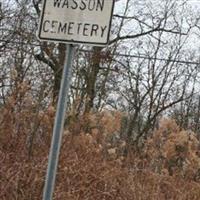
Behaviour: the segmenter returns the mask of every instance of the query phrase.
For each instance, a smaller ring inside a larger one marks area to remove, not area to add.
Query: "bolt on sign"
[[[41,14],[38,36],[40,40],[55,41],[59,42],[76,43],[85,43],[95,45],[106,45],[108,42],[112,16],[114,4],[114,0],[44,0],[43,6]]]

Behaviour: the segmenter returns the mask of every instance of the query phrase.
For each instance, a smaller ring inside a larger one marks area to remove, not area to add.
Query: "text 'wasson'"
[[[54,7],[58,8],[62,8],[77,9],[83,10],[96,11],[103,11],[104,7],[104,1],[106,0],[54,0]]]

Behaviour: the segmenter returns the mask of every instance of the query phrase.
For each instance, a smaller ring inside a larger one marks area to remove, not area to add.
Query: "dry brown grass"
[[[154,171],[161,174],[165,174],[180,177],[186,180],[200,182],[200,142],[192,131],[188,131],[182,130],[178,127],[174,121],[166,119],[161,122],[160,128],[154,133],[152,138],[149,138],[146,144],[146,154],[148,158],[149,162],[150,168]]]
[[[111,134],[119,129],[120,114],[111,115],[107,113],[103,113],[96,116],[92,115],[87,117],[86,122],[82,119],[81,126],[78,123],[72,126],[70,133],[64,134],[54,196],[54,200],[141,200],[200,200],[200,184],[193,179],[188,170],[184,171],[184,176],[180,175],[183,170],[178,168],[178,173],[173,172],[170,177],[166,162],[168,158],[186,156],[189,160],[194,172],[198,166],[196,163],[199,158],[197,154],[193,155],[197,149],[198,141],[194,138],[188,144],[188,138],[185,131],[180,131],[178,127],[171,122],[165,121],[166,125],[163,125],[147,143],[146,151],[140,154],[132,152],[125,158],[117,155],[113,157],[118,151],[110,150],[111,154],[106,153],[108,146],[105,139],[107,134]],[[9,109],[9,104],[3,117],[8,117],[15,120],[7,130],[5,125],[10,123],[5,120],[1,123],[0,142],[0,199],[5,200],[37,200],[42,199],[42,191],[44,183],[50,139],[50,134],[52,126],[52,116],[54,111],[51,107],[39,117],[38,134],[34,143],[34,150],[32,156],[28,156],[27,145],[27,137],[32,130],[30,124],[24,122],[28,119],[31,123],[31,112],[29,117],[23,109],[22,118],[19,119],[22,127],[18,133],[14,132],[18,118]],[[173,146],[178,142],[179,146],[183,145],[187,150],[176,153]],[[165,159],[165,162],[157,163],[157,158],[162,155]],[[87,130],[90,132],[84,132],[84,125],[87,121]],[[155,171],[159,166],[161,170]],[[108,157],[112,155],[112,160]],[[175,135],[180,139],[176,139]]]

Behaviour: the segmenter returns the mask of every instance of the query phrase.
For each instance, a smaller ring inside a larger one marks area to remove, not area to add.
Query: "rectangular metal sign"
[[[114,0],[44,0],[41,15],[38,33],[38,36],[40,40],[54,41],[72,43],[86,43],[96,45],[106,45],[108,42],[112,16],[114,4]]]

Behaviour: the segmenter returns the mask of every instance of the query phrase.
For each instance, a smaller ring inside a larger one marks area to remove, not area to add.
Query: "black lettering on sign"
[[[69,4],[68,0],[64,0],[62,7],[62,8],[66,6],[68,9],[69,6]]]
[[[106,26],[101,26],[97,24],[83,23],[78,23],[71,21],[65,21],[65,22],[53,20],[45,20],[43,23],[42,27],[42,31],[45,33],[48,33],[54,35],[54,34],[69,35],[76,35],[81,38],[82,37],[101,37],[101,38],[105,37],[108,27]]]
[[[43,26],[43,31],[45,32],[49,32],[49,29],[47,27],[49,23],[50,25],[50,21],[49,20],[45,20],[47,21],[44,21]]]
[[[58,28],[58,33],[64,33],[65,34],[67,30],[67,23],[62,24],[60,21]]]
[[[96,12],[97,11],[100,9],[102,12],[104,8],[104,0],[97,0]]]
[[[81,10],[98,11],[103,11],[104,7],[104,1],[106,0],[78,0],[80,1],[76,0],[53,0],[53,3],[54,7],[61,8],[79,9]]]
[[[81,33],[80,32],[80,27],[82,24],[83,23],[78,23],[77,34]]]
[[[93,24],[91,30],[91,32],[90,36],[94,36],[93,35],[97,36],[97,32],[99,28],[98,24]]]
[[[88,36],[88,26],[91,25],[87,23],[85,24],[84,25],[83,32],[83,36]]]
[[[56,29],[58,22],[58,21],[53,20],[51,24],[51,33],[56,33],[55,27]]]
[[[62,0],[54,0],[54,7],[60,7],[61,3]]]
[[[72,28],[73,30],[74,22],[69,22],[68,27],[68,35],[73,35],[73,32],[71,32]]]
[[[93,11],[95,7],[95,1],[93,0],[89,0],[88,6],[88,10]]]
[[[103,26],[105,27],[101,27],[101,37],[105,36],[104,35],[105,29],[106,31],[107,26]]]
[[[75,4],[70,7],[73,9],[77,9],[78,7],[78,3],[74,0],[71,1]]]
[[[80,7],[79,6],[80,10],[85,10],[86,8],[86,4],[84,0],[81,0]]]

